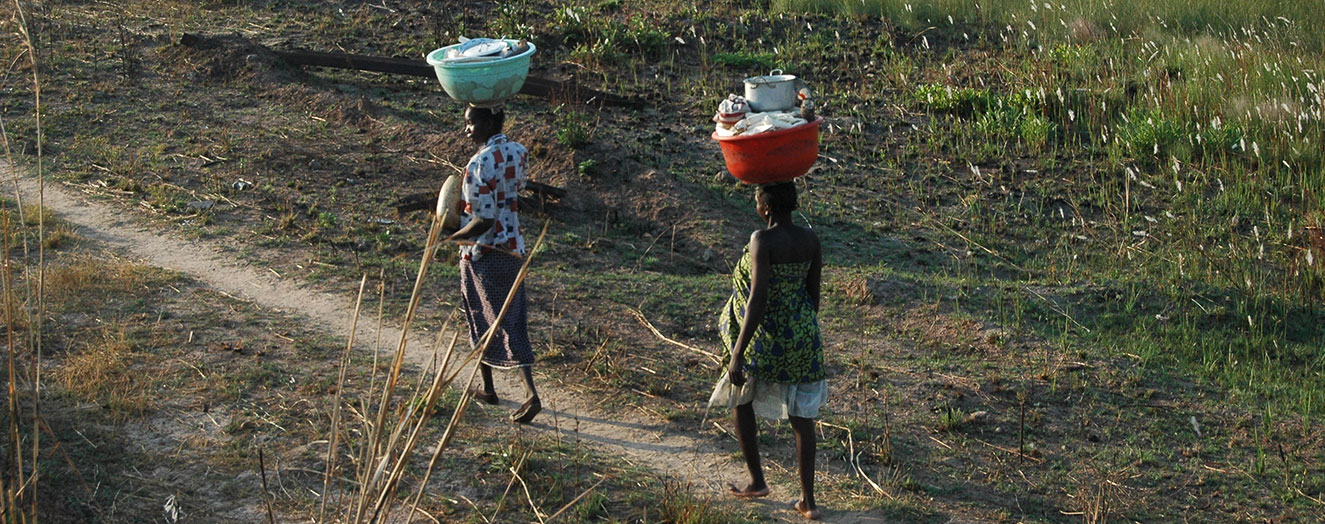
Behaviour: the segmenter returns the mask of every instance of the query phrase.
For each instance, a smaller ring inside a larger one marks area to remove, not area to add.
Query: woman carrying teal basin
[[[743,498],[763,497],[769,494],[760,462],[755,415],[774,420],[789,420],[795,432],[802,497],[794,506],[807,520],[820,517],[813,493],[815,446],[814,420],[827,395],[822,344],[817,318],[819,308],[822,262],[820,243],[814,231],[794,225],[791,214],[797,207],[796,187],[791,182],[757,186],[756,210],[769,227],[754,232],[743,256],[733,272],[733,292],[722,312],[719,324],[729,365],[710,398],[709,407],[726,406],[733,410],[738,440],[752,480],[744,489],[730,484],[731,495]]]
[[[484,107],[497,104],[519,93],[527,78],[532,56],[536,51],[536,46],[529,42],[507,39],[497,41],[507,46],[511,52],[497,57],[448,57],[449,51],[467,44],[457,44],[437,49],[425,55],[425,60],[433,67],[437,77],[445,92],[456,100]]]

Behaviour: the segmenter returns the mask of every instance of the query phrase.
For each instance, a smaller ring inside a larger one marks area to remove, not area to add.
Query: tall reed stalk
[[[473,365],[466,388],[473,383],[479,367],[473,363],[495,338],[517,290],[526,277],[535,252],[544,240],[548,227],[546,223],[523,265],[495,321],[472,351],[456,365],[452,366],[454,348],[461,334],[450,330],[450,319],[443,327],[434,345],[433,363],[423,373],[432,372],[428,388],[415,387],[407,401],[393,408],[398,383],[403,369],[409,329],[420,301],[427,272],[439,243],[442,219],[436,216],[431,225],[424,253],[405,315],[396,352],[379,391],[370,388],[368,395],[378,398],[371,421],[363,416],[367,439],[358,453],[356,480],[352,500],[339,499],[335,507],[329,507],[328,499],[333,491],[344,491],[340,486],[333,487],[336,469],[336,455],[340,442],[342,401],[339,393],[343,389],[358,320],[365,279],[361,284],[350,328],[351,334],[341,358],[337,398],[332,409],[332,424],[324,475],[323,499],[318,510],[317,522],[383,523],[390,519],[394,506],[392,502],[414,454],[445,390],[452,385],[464,367]],[[418,504],[441,454],[450,444],[470,403],[470,395],[461,395],[444,431],[436,445],[416,491],[406,506],[411,516],[418,512]],[[452,334],[440,362],[436,359],[444,336],[449,330]]]
[[[5,326],[7,337],[6,385],[8,397],[6,413],[9,420],[6,435],[8,442],[6,459],[11,469],[0,474],[0,487],[5,492],[0,504],[0,521],[11,522],[36,523],[38,517],[40,474],[37,460],[41,447],[40,433],[41,421],[40,402],[42,347],[42,326],[45,315],[44,284],[45,269],[44,252],[44,217],[40,210],[44,204],[44,183],[40,182],[43,172],[43,132],[40,63],[26,11],[22,3],[14,0],[16,31],[22,42],[31,70],[33,89],[36,143],[36,175],[39,181],[38,195],[36,288],[33,292],[27,245],[28,234],[23,229],[26,225],[19,195],[19,237],[23,239],[23,269],[26,292],[24,303],[35,306],[35,311],[26,308],[28,336],[22,348],[15,336],[17,329],[14,320],[18,308],[14,301],[13,267],[9,254],[14,233],[12,221],[6,216],[0,234],[4,235],[3,285],[0,290],[4,295]],[[19,399],[21,370],[19,364],[20,352],[26,349],[32,356],[28,361],[30,413],[24,413]],[[24,456],[20,420],[24,418],[31,420],[30,455]],[[14,170],[16,196],[18,166],[14,165],[7,132],[0,124],[6,158],[10,169]],[[24,466],[29,460],[31,465],[26,471]]]

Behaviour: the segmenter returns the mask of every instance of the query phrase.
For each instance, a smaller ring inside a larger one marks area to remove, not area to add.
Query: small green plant
[[[943,410],[938,423],[937,429],[944,432],[953,431],[959,428],[963,425],[968,422],[968,416],[959,408],[948,407]]]
[[[1117,144],[1128,154],[1136,158],[1166,158],[1177,153],[1185,143],[1190,131],[1188,124],[1179,121],[1158,109],[1135,109],[1126,114],[1117,129]],[[1188,158],[1184,153],[1180,158]]]
[[[623,37],[624,45],[632,47],[643,56],[656,56],[664,47],[667,41],[668,35],[658,28],[657,24],[641,16],[632,16],[629,21]]]
[[[713,63],[739,70],[754,70],[759,71],[775,69],[779,67],[775,56],[770,53],[757,53],[745,51],[736,52],[721,52],[713,54]]]
[[[573,508],[570,516],[576,521],[585,522],[601,518],[608,515],[608,511],[607,504],[611,501],[602,492],[596,491],[587,496],[577,504]]]
[[[623,55],[611,41],[607,39],[600,38],[591,42],[580,43],[569,53],[572,59],[587,67],[600,67],[615,63],[620,60]]]
[[[917,87],[913,93],[913,98],[922,105],[932,111],[946,113],[951,113],[964,116],[969,115],[990,105],[991,95],[987,89],[959,88],[937,84],[930,84]]]
[[[147,190],[149,198],[148,201],[154,208],[167,212],[172,212],[179,211],[182,207],[182,199],[176,191],[171,190],[168,186],[161,184],[157,184],[148,187]]]
[[[557,130],[556,135],[558,142],[567,147],[574,149],[578,149],[588,144],[592,138],[593,134],[590,124],[590,118],[588,114],[583,112],[571,110],[559,113],[556,119]]]
[[[552,14],[552,27],[556,34],[560,34],[563,44],[570,46],[576,46],[587,43],[591,43],[600,30],[593,22],[598,19],[586,8],[581,6],[563,6],[554,10]]]
[[[580,162],[577,166],[577,171],[582,176],[591,176],[598,164],[597,160],[591,159]]]
[[[532,12],[525,3],[521,1],[505,2],[498,5],[496,18],[491,23],[489,29],[504,38],[531,38],[534,32],[533,27],[527,22],[532,19]]]
[[[317,218],[318,227],[325,229],[330,229],[335,227],[338,221],[337,217],[334,213],[324,211],[318,213]]]
[[[913,99],[932,111],[952,114],[962,117],[974,117],[972,124],[974,130],[988,138],[1000,140],[1018,140],[1033,150],[1039,150],[1047,144],[1055,129],[1055,124],[1043,115],[1044,109],[1040,99],[1023,90],[1005,95],[997,94],[985,89],[959,88],[935,84],[918,86],[913,93]]]
[[[725,514],[723,509],[714,504],[712,500],[697,497],[683,487],[669,483],[666,487],[662,500],[657,502],[658,519],[662,522],[666,522],[678,524],[720,524],[736,520]]]
[[[1019,124],[1018,129],[1018,136],[1025,145],[1035,150],[1042,149],[1047,143],[1054,129],[1054,124],[1042,116],[1034,115],[1025,115]]]

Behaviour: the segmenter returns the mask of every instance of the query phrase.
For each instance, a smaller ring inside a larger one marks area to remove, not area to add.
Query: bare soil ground
[[[386,319],[398,319],[418,268],[426,217],[393,215],[390,203],[400,195],[435,190],[444,175],[473,152],[460,133],[460,105],[442,98],[434,81],[288,67],[258,45],[411,56],[453,38],[460,22],[474,28],[505,19],[498,5],[435,6],[431,3],[263,2],[239,6],[137,3],[125,13],[102,4],[63,2],[40,17],[50,54],[47,204],[80,228],[78,233],[145,264],[179,271],[188,285],[157,286],[138,313],[149,325],[163,309],[190,320],[160,328],[163,348],[180,347],[164,374],[189,378],[190,395],[151,399],[152,410],[123,410],[94,435],[81,426],[75,402],[56,442],[128,450],[100,465],[68,521],[156,516],[173,488],[187,513],[202,521],[263,519],[253,448],[266,446],[287,519],[306,519],[320,485],[318,452],[335,356],[360,275],[385,289]],[[830,521],[965,522],[1073,522],[1093,519],[1310,522],[1325,484],[1325,433],[1317,421],[1241,402],[1226,388],[1111,350],[1062,342],[1080,333],[1067,298],[1121,294],[1110,282],[1032,288],[1017,281],[981,289],[960,276],[995,256],[907,210],[924,207],[960,215],[964,202],[1016,193],[1052,209],[1055,180],[1099,158],[1064,153],[1054,174],[1027,171],[1031,160],[1013,157],[994,170],[1001,189],[980,182],[921,130],[929,118],[886,89],[868,98],[841,93],[825,109],[834,128],[824,135],[825,159],[803,185],[804,218],[822,231],[829,253],[823,317],[833,397],[822,416],[820,495]],[[526,97],[510,102],[510,134],[534,153],[533,179],[571,192],[525,215],[530,230],[552,223],[529,283],[540,380],[550,408],[531,429],[502,422],[515,402],[477,412],[482,423],[459,437],[465,447],[450,454],[430,509],[449,520],[483,521],[501,496],[512,458],[531,448],[540,460],[530,473],[558,489],[532,497],[545,508],[564,503],[601,475],[613,478],[614,489],[580,520],[649,520],[666,501],[698,496],[730,520],[784,518],[795,491],[789,427],[761,427],[776,496],[765,504],[739,505],[705,498],[742,474],[724,414],[706,414],[702,404],[720,369],[701,356],[658,340],[630,311],[640,312],[668,336],[716,352],[715,313],[728,292],[726,272],[756,222],[746,189],[721,176],[721,158],[707,137],[711,107],[745,72],[709,63],[713,51],[737,46],[736,30],[792,35],[807,23],[857,42],[920,46],[877,20],[712,18],[661,5],[653,21],[671,37],[660,54],[597,69],[544,27],[535,74],[577,78],[651,100],[646,109],[597,111]],[[415,365],[427,363],[432,341],[455,305],[454,253],[444,248],[427,279],[425,306],[408,345]],[[818,61],[806,68],[820,83],[857,87],[853,68],[879,57],[863,45],[839,49],[843,64]],[[1043,244],[1037,215],[1004,216],[1007,243]],[[573,149],[558,141],[572,111],[588,119],[589,144]],[[1027,318],[967,306],[1009,296],[1034,304]],[[994,69],[997,56],[935,38],[936,49]],[[368,321],[358,339],[369,347],[355,361],[361,388],[377,335]],[[904,158],[918,150],[924,158],[900,167],[880,167],[882,158]],[[6,97],[6,116],[32,109],[29,101]],[[204,46],[181,46],[184,31],[207,35]],[[548,19],[552,6],[536,5],[525,19]],[[644,8],[607,12],[623,23]],[[34,143],[18,138],[15,151],[31,153]],[[508,519],[538,520],[526,507]],[[5,116],[12,130],[30,124]]]
[[[116,269],[146,275],[131,282],[126,294],[98,297],[107,302],[90,306],[88,315],[125,315],[150,321],[150,334],[134,333],[130,338],[151,337],[151,342],[124,351],[153,353],[114,372],[146,375],[120,383],[98,376],[114,390],[106,400],[86,396],[71,404],[58,400],[44,406],[57,440],[73,433],[79,440],[54,453],[79,457],[54,475],[74,475],[92,499],[48,514],[58,522],[95,518],[102,521],[167,521],[250,522],[267,519],[260,475],[271,475],[281,521],[302,521],[316,502],[303,493],[320,490],[329,429],[326,405],[336,386],[337,347],[350,327],[354,302],[313,290],[254,267],[224,261],[219,251],[203,242],[182,240],[124,219],[117,211],[55,184],[40,189],[35,179],[18,177],[21,199],[32,204],[43,194],[45,206],[78,248],[52,263],[61,276],[68,264],[92,273]],[[434,517],[470,515],[469,508],[439,509],[435,504],[457,504],[457,498],[494,499],[462,481],[483,469],[494,447],[504,455],[535,450],[540,460],[566,456],[587,475],[619,475],[618,482],[636,482],[640,497],[662,488],[638,483],[644,473],[707,492],[740,473],[719,445],[641,415],[600,411],[578,396],[551,386],[542,388],[546,408],[534,425],[516,426],[503,419],[518,403],[506,399],[500,408],[479,407],[477,427],[460,435],[465,444],[429,486],[438,494],[431,502]],[[368,374],[386,364],[394,352],[373,345],[394,346],[401,332],[388,324],[380,330],[366,322],[359,325],[360,354],[352,359],[346,386],[366,402]],[[436,358],[435,333],[410,332],[406,360],[416,376]],[[82,353],[76,340],[60,345],[50,367],[60,379]],[[256,447],[266,450],[267,470],[251,469]],[[502,393],[521,390],[513,376],[499,375]],[[60,328],[71,334],[87,331],[62,315]],[[105,323],[129,330],[142,327],[106,317]],[[132,481],[108,483],[104,494],[100,484],[120,473]],[[79,412],[106,411],[83,425]],[[617,464],[585,456],[586,450],[604,454]],[[619,505],[624,497],[616,495],[596,503]],[[132,301],[128,311],[118,311],[122,300]],[[525,475],[549,474],[529,468]]]

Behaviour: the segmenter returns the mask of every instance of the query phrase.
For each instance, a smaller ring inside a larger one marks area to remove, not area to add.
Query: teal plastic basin
[[[445,92],[456,100],[477,104],[500,102],[517,94],[525,82],[530,68],[531,58],[536,51],[535,45],[530,41],[529,49],[519,55],[483,62],[444,63],[445,52],[458,44],[437,49],[425,55],[426,61],[433,66],[437,77]],[[507,39],[513,45],[517,45],[519,41]]]

